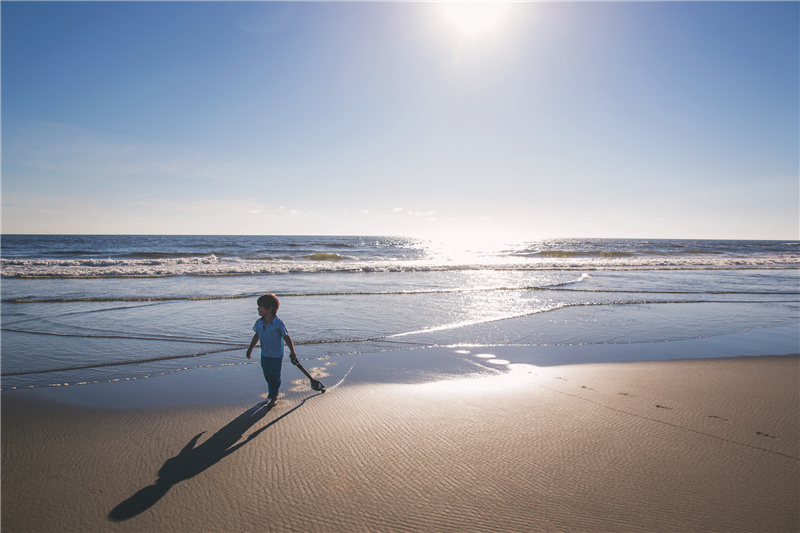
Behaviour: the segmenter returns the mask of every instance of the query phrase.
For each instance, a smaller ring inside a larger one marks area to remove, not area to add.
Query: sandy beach
[[[800,429],[798,425],[800,360],[795,356],[553,366],[545,367],[519,363],[525,348],[422,348],[411,352],[353,355],[319,362],[313,371],[329,388],[325,394],[314,393],[291,365],[284,366],[284,396],[272,410],[263,406],[263,379],[256,364],[202,369],[131,382],[2,392],[2,531],[796,531],[800,528]]]
[[[0,192],[0,533],[800,533],[800,114],[800,1],[730,1],[0,1],[3,117]]]

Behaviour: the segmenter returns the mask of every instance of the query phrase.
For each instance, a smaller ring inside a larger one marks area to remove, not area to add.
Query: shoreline
[[[325,394],[314,393],[291,365],[284,365],[284,395],[275,408],[265,409],[260,369],[249,366],[198,369],[146,380],[57,389],[2,392],[2,530],[7,531],[345,531],[368,530],[395,531],[627,531],[795,531],[799,528],[800,466],[800,356],[727,358],[540,366],[512,361],[525,353],[525,348],[454,347],[417,349],[411,352],[351,355],[311,371],[329,387]]]
[[[595,363],[611,363],[666,360],[791,355],[800,353],[800,342],[797,323],[756,327],[738,332],[707,337],[648,342],[577,344],[504,345],[466,343],[455,345],[426,345],[427,348],[463,347],[467,348],[485,346],[493,350],[501,351],[515,362],[546,366]],[[107,379],[89,380],[80,368],[30,374],[37,376],[49,376],[49,381],[27,386],[15,375],[9,375],[0,382],[0,392],[36,390],[61,390],[121,384],[130,381],[142,381],[209,368],[220,369],[258,364],[257,360],[250,362],[238,357],[212,365],[201,356],[158,359],[159,365],[147,370],[141,369],[147,362],[132,362],[108,365],[129,370]],[[369,357],[376,352],[365,351],[339,355],[310,354],[300,358],[304,365],[327,367],[351,357]],[[387,349],[377,353],[393,353],[402,358],[423,347]],[[55,395],[92,396],[87,393],[64,392]],[[107,401],[107,394],[96,394],[101,405]],[[297,342],[298,349],[308,352],[307,347]],[[243,347],[229,350],[236,353],[245,351]],[[157,390],[156,398],[164,395],[164,391]],[[102,389],[110,392],[115,393],[116,389]]]

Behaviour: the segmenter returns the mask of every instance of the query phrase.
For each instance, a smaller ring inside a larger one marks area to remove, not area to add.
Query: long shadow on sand
[[[117,506],[109,513],[108,518],[117,522],[126,520],[138,515],[155,505],[175,484],[191,478],[204,471],[252,440],[261,433],[298,409],[317,394],[306,398],[299,404],[279,417],[250,434],[244,441],[238,442],[248,430],[262,419],[272,408],[266,406],[266,402],[260,402],[237,417],[198,446],[197,441],[205,432],[199,433],[190,440],[178,455],[167,460],[158,472],[158,478],[155,483],[140,490]]]

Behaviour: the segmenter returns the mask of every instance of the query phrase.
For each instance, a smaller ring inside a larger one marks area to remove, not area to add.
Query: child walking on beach
[[[259,318],[253,326],[255,333],[246,354],[247,358],[251,358],[252,350],[260,339],[261,349],[261,364],[264,376],[268,386],[268,407],[273,407],[276,403],[281,382],[281,369],[284,350],[284,341],[290,350],[290,357],[293,364],[298,363],[293,343],[283,322],[276,316],[279,306],[279,300],[274,294],[270,293],[259,297],[257,301]]]

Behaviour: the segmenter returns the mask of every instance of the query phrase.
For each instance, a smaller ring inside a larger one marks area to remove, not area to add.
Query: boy
[[[281,369],[284,350],[284,340],[290,349],[290,357],[293,363],[297,362],[294,346],[283,322],[276,316],[279,306],[279,300],[274,294],[270,293],[258,298],[257,303],[260,317],[253,327],[255,333],[245,356],[250,360],[252,351],[256,344],[260,339],[261,349],[261,364],[264,376],[268,386],[268,408],[276,405],[281,379]]]

